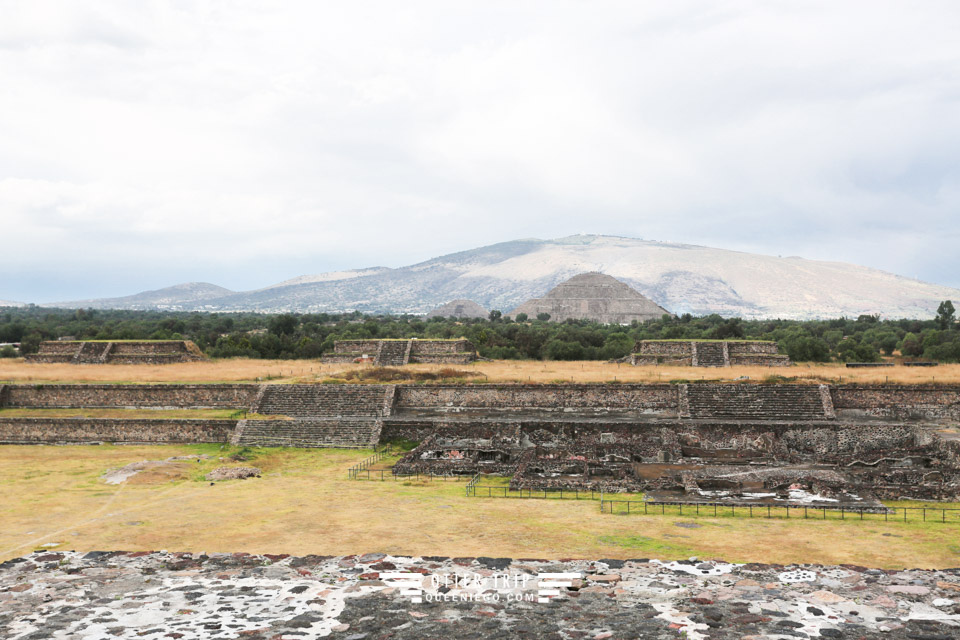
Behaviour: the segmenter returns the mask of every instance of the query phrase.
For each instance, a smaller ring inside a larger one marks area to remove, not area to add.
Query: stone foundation
[[[0,444],[43,444],[112,443],[152,443],[156,444],[179,443],[225,443],[229,441],[237,424],[237,420],[128,419],[74,418],[0,418]]]
[[[373,365],[382,366],[400,366],[411,363],[452,364],[466,364],[472,362],[477,358],[475,345],[462,338],[455,340],[439,340],[421,339],[399,340],[345,340],[335,341],[334,352],[323,356],[323,361],[327,363],[345,363],[363,361],[364,357],[372,358]]]
[[[192,341],[178,340],[169,341],[46,341],[41,343],[38,353],[26,356],[26,361],[36,363],[111,364],[167,364],[201,360],[206,357]]]
[[[778,347],[775,342],[761,341],[711,341],[697,340],[685,341],[663,340],[642,340],[635,345],[634,352],[628,359],[632,365],[663,365],[712,367],[735,366],[787,366],[791,364],[787,356],[778,353]]]
[[[132,420],[29,418],[0,418],[0,442],[228,442],[258,446],[324,446],[367,447],[393,440],[415,441],[421,445],[402,460],[397,471],[458,475],[482,472],[511,473],[522,487],[602,488],[607,491],[699,491],[698,477],[713,485],[724,468],[739,465],[758,474],[731,486],[786,491],[792,485],[831,492],[868,491],[882,498],[960,499],[960,437],[955,428],[960,415],[960,388],[946,387],[708,384],[472,385],[0,385],[0,405],[14,407],[233,408],[286,417],[278,420]],[[824,470],[839,474],[839,484],[824,482]]]
[[[191,385],[169,384],[40,384],[34,385],[16,384],[5,386],[0,392],[0,407],[33,408],[158,408],[173,409],[230,408],[241,409],[250,407],[259,392],[260,386],[248,384],[195,384]]]

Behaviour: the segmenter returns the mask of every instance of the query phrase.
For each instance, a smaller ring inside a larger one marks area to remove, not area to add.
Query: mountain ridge
[[[711,314],[756,318],[773,317],[802,319],[879,313],[886,317],[932,317],[941,299],[960,300],[960,290],[853,264],[834,261],[816,261],[793,256],[785,258],[703,246],[614,236],[581,235],[549,240],[523,238],[443,255],[400,268],[374,267],[300,276],[258,290],[236,292],[208,283],[188,283],[125,297],[57,303],[61,306],[217,311],[316,312],[425,313],[454,299],[472,299],[486,308],[507,311],[581,273],[596,271],[618,278],[672,313]]]

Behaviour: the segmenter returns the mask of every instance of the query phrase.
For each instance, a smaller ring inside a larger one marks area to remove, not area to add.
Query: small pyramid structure
[[[656,304],[626,284],[606,274],[591,272],[577,275],[558,285],[541,298],[532,299],[520,305],[508,315],[512,317],[525,312],[530,319],[535,319],[539,313],[549,313],[551,321],[561,322],[568,319],[583,319],[610,324],[629,324],[636,320],[641,322],[660,318],[670,312]]]
[[[489,312],[478,304],[470,300],[463,299],[459,299],[447,303],[433,310],[426,315],[427,318],[442,317],[446,318],[450,317],[461,318],[488,318]]]

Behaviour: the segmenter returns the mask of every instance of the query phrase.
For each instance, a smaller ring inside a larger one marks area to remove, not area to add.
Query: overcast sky
[[[809,2],[420,2],[92,1],[0,0],[0,299],[37,302],[128,294],[186,281],[207,281],[241,291],[303,274],[376,265],[401,266],[450,252],[522,237],[554,238],[583,231],[856,263],[960,287],[960,2]]]

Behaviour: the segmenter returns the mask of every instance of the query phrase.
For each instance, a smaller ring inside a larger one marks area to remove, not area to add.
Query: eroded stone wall
[[[398,410],[428,410],[438,412],[457,412],[475,410],[519,411],[528,410],[561,412],[574,410],[601,413],[613,411],[635,411],[651,413],[676,410],[678,401],[678,391],[676,385],[610,384],[530,384],[486,384],[482,385],[398,385],[395,406]]]
[[[837,415],[861,416],[907,420],[928,419],[932,420],[945,419],[956,420],[960,419],[960,388],[953,386],[893,386],[883,385],[869,386],[831,386],[831,394]]]
[[[252,404],[259,391],[259,385],[242,384],[154,385],[49,384],[31,385],[6,385],[2,400],[4,406],[26,408],[76,408],[117,407],[148,408],[247,408]]]
[[[77,418],[0,418],[0,444],[81,443],[105,442],[141,443],[228,443],[237,424],[237,420],[178,420],[156,419],[99,419]]]

